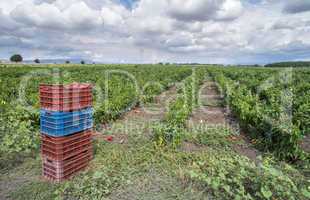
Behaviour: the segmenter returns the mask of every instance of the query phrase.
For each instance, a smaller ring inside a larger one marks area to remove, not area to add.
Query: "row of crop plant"
[[[295,74],[305,73],[309,75],[303,78],[310,81],[309,71],[304,72],[298,71],[266,69],[250,69],[246,68],[242,69],[230,68],[225,69],[215,68],[210,68],[209,72],[220,86],[225,96],[226,103],[228,104],[240,122],[241,127],[246,130],[249,135],[254,139],[254,143],[266,150],[275,153],[279,158],[293,161],[296,160],[308,160],[310,155],[302,150],[300,144],[305,136],[309,133],[310,111],[309,96],[310,98],[310,90],[305,90],[310,84],[306,83],[299,77]]]

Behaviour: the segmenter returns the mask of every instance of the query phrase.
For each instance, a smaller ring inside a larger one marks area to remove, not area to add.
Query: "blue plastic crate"
[[[47,123],[56,124],[60,124],[69,123],[75,121],[81,120],[89,118],[92,118],[92,113],[87,114],[75,115],[74,115],[62,118],[57,118],[42,116],[42,114],[40,120],[42,125],[42,121],[46,122]]]
[[[87,123],[92,122],[92,118],[90,117],[86,117],[88,118],[82,118],[77,120],[69,121],[58,123],[52,123],[44,120],[40,120],[41,126],[53,128],[55,129],[59,129],[68,127],[72,126],[76,126],[80,124],[84,124]]]
[[[89,129],[91,129],[93,126],[93,122],[86,122],[88,123],[84,123],[75,125],[62,128],[57,129],[45,126],[41,126],[41,132],[47,135],[53,136],[56,137],[61,137],[73,134],[79,132]]]
[[[74,111],[67,112],[59,111],[51,111],[43,109],[40,110],[40,113],[41,117],[46,117],[55,119],[59,119],[61,120],[65,118],[69,118],[73,116],[90,115],[94,114],[93,113],[93,109],[90,107],[91,108],[87,108]]]
[[[59,112],[43,110],[40,111],[41,132],[48,135],[61,137],[92,128],[93,124],[93,121],[92,116],[93,112],[92,108],[86,108],[88,109],[77,110],[79,111],[67,112]]]

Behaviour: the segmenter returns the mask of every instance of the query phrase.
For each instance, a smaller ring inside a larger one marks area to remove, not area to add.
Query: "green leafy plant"
[[[20,106],[17,106],[15,110],[10,111],[0,118],[1,128],[4,134],[1,138],[0,152],[14,153],[23,152],[29,153],[32,150],[38,148],[39,144],[39,133],[37,129],[38,128],[37,123],[35,114],[31,113],[24,109]]]
[[[226,102],[230,107],[239,120],[243,129],[247,130],[251,137],[256,139],[258,146],[267,151],[274,152],[279,158],[291,161],[302,160],[306,160],[309,155],[300,148],[300,144],[303,137],[308,131],[310,118],[307,114],[309,111],[306,99],[310,94],[304,87],[306,83],[302,79],[310,80],[310,74],[308,70],[296,70],[291,73],[295,74],[291,81],[287,81],[286,73],[281,75],[280,70],[268,69],[252,69],[244,68],[240,69],[232,68],[223,69],[215,68],[210,68],[209,72],[219,84],[226,97]],[[287,113],[287,107],[292,107],[292,120]],[[266,89],[261,90],[257,89],[263,85],[267,85]],[[271,73],[273,78],[269,79]],[[302,92],[304,96],[299,96]],[[289,91],[293,92],[292,96]]]
[[[183,81],[183,90],[181,90],[177,99],[169,105],[169,110],[161,124],[157,125],[153,128],[154,136],[153,138],[157,146],[164,146],[170,144],[175,147],[179,145],[181,141],[181,137],[183,129],[181,129],[185,127],[186,121],[190,115],[193,108],[197,106],[198,102],[198,90],[204,79],[207,71],[203,68],[198,69],[194,70],[192,75],[187,78]]]
[[[308,191],[307,187],[304,184],[306,180],[300,175],[297,180],[291,177],[280,168],[276,168],[270,163],[264,161],[261,165],[257,166],[244,157],[233,154],[224,151],[211,152],[191,164],[186,176],[199,186],[203,187],[206,192],[217,198],[224,199],[298,199],[300,200],[307,199]]]

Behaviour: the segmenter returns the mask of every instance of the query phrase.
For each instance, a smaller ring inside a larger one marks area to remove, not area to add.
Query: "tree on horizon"
[[[11,62],[17,62],[15,63],[22,62],[23,61],[23,57],[19,54],[15,54],[11,56],[10,59]]]

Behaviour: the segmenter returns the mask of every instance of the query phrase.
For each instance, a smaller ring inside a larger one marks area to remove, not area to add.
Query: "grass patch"
[[[110,199],[205,199],[209,198],[218,199],[307,199],[306,178],[290,165],[277,163],[271,158],[262,159],[262,164],[257,165],[245,157],[234,153],[230,147],[221,148],[222,144],[226,145],[225,138],[230,135],[230,131],[218,128],[209,132],[199,132],[191,137],[183,135],[181,139],[194,139],[211,147],[204,151],[190,152],[183,152],[169,146],[159,148],[149,139],[142,136],[134,135],[129,136],[128,145],[115,144],[102,141],[96,142],[95,157],[89,170],[66,182],[54,185],[43,182],[33,181],[19,188],[11,194],[12,199]]]
[[[57,194],[55,192],[56,187],[57,189],[57,185],[55,185],[45,182],[32,182],[18,189],[11,193],[9,197],[12,199],[17,200],[33,199],[34,200],[52,200],[57,198]]]

